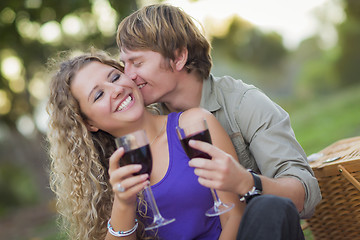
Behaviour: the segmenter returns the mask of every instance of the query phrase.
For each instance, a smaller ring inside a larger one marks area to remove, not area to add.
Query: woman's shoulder
[[[189,123],[202,119],[210,119],[215,117],[207,110],[203,108],[192,108],[185,111],[181,114],[180,119],[181,123]]]

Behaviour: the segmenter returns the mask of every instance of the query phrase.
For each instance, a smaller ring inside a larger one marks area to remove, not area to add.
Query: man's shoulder
[[[231,76],[225,75],[226,76],[221,76],[219,77],[211,75],[208,80],[211,82],[214,89],[220,89],[229,91],[237,91],[241,90],[242,91],[246,91],[250,89],[256,89],[256,87],[254,85],[248,84],[244,82],[240,79],[237,79]]]

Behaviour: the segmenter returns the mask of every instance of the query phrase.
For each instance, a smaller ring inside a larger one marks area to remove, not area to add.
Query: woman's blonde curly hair
[[[107,231],[106,225],[111,213],[114,195],[110,184],[108,171],[109,165],[109,158],[116,149],[113,136],[101,130],[95,133],[88,131],[85,124],[86,116],[81,112],[78,101],[72,95],[70,89],[71,83],[76,73],[85,65],[93,61],[97,61],[111,66],[123,72],[121,65],[103,52],[96,51],[91,53],[81,55],[62,62],[53,76],[50,83],[50,94],[47,109],[49,116],[48,140],[50,144],[49,153],[51,158],[50,173],[50,187],[56,196],[57,204],[57,209],[60,214],[60,222],[62,229],[69,235],[70,239],[104,239]],[[146,213],[138,211],[139,225],[137,232],[138,239],[150,239],[145,236],[144,225],[141,220]],[[146,209],[142,194],[141,193],[138,209]]]

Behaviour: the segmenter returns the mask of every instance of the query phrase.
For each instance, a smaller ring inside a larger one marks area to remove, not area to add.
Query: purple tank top
[[[152,190],[162,216],[169,219],[176,218],[175,222],[169,224],[158,228],[158,235],[160,239],[169,240],[184,240],[199,239],[214,240],[219,238],[222,229],[219,217],[209,217],[205,216],[205,212],[213,206],[213,199],[210,190],[198,183],[197,177],[194,173],[194,169],[188,166],[189,159],[182,148],[181,144],[177,137],[176,128],[178,124],[178,120],[181,113],[171,113],[168,115],[167,132],[169,152],[169,167],[163,179],[159,182],[152,186]]]

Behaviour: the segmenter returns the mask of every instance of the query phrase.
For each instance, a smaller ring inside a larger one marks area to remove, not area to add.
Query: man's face
[[[139,88],[143,96],[145,104],[146,105],[157,102],[165,102],[169,101],[171,92],[175,90],[177,84],[176,77],[176,72],[173,71],[170,66],[172,63],[171,59],[169,62],[159,53],[148,50],[143,50],[131,51],[122,49],[120,55],[120,59],[123,63],[125,68],[125,74],[129,76],[136,84]]]

